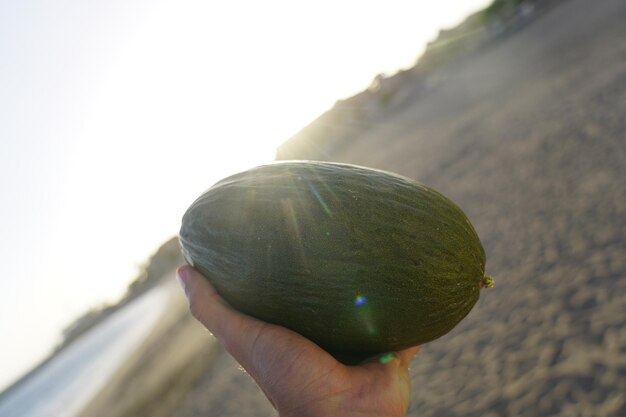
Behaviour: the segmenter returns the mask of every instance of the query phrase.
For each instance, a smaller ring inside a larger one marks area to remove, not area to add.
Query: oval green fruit
[[[447,333],[467,315],[478,299],[481,288],[493,284],[485,274],[485,253],[475,230],[459,207],[441,194],[410,179],[391,173],[352,165],[320,162],[294,161],[261,166],[229,177],[217,183],[198,198],[185,213],[180,232],[181,247],[186,260],[206,276],[223,298],[238,310],[268,322],[284,326],[307,337],[339,358],[361,358],[382,352],[395,351],[433,340]]]

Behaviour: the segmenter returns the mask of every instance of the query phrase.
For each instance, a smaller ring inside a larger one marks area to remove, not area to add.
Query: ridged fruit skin
[[[181,247],[186,260],[207,277],[222,297],[238,310],[268,322],[284,326],[305,336],[335,355],[362,357],[381,352],[395,351],[433,340],[449,332],[467,315],[478,299],[485,271],[485,253],[475,230],[459,207],[441,194],[408,178],[382,171],[353,165],[322,162],[290,161],[261,166],[223,179],[200,196],[185,213],[180,232]]]

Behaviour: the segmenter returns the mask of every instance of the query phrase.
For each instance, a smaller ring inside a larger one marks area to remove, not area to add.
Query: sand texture
[[[435,72],[404,108],[371,121],[353,140],[327,149],[322,159],[360,164],[401,173],[435,188],[457,202],[473,222],[486,248],[488,273],[496,278],[496,287],[484,292],[471,314],[449,334],[425,346],[412,363],[412,399],[408,415],[424,417],[626,416],[626,23],[626,3],[620,0],[567,0],[517,32]],[[184,325],[169,328],[196,353],[180,356],[160,347],[159,362],[176,361],[188,372],[180,384],[175,376],[150,400],[141,402],[149,412],[134,415],[213,416],[275,416],[275,412],[248,375],[201,330],[186,320]],[[151,363],[148,349],[137,363]],[[119,393],[110,392],[107,402],[114,405]],[[303,152],[297,158],[320,158]]]
[[[615,0],[596,2],[573,0],[563,4],[504,41],[435,74],[431,88],[401,113],[373,125],[364,135],[328,155],[331,160],[355,163],[398,172],[430,185],[460,204],[474,224],[487,250],[487,272],[496,278],[496,288],[484,294],[472,313],[450,334],[427,345],[413,363],[411,416],[483,416],[626,416],[626,23],[626,2]]]
[[[485,293],[469,316],[451,333],[425,347],[412,364],[412,399],[409,416],[482,417],[515,416],[626,416],[626,23],[626,2],[615,0],[597,2],[574,0],[563,3],[515,34],[433,74],[426,88],[400,112],[375,121],[354,140],[327,152],[323,159],[361,164],[405,174],[437,189],[459,203],[474,224],[486,248],[488,273],[497,278],[496,287]],[[275,415],[260,392],[230,359],[223,358],[193,389],[175,416],[264,416]],[[304,160],[312,155],[296,155]]]

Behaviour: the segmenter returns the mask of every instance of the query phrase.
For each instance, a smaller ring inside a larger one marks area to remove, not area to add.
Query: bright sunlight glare
[[[429,2],[391,1],[293,2],[280,0],[215,2],[194,0],[168,1],[28,1],[0,2],[0,203],[4,210],[0,222],[0,332],[2,339],[0,390],[51,351],[65,325],[92,306],[117,300],[137,274],[139,265],[163,242],[177,233],[184,210],[200,193],[222,177],[273,159],[276,147],[339,100],[366,88],[376,75],[410,67],[440,28],[454,25],[469,13],[487,4],[486,0]]]

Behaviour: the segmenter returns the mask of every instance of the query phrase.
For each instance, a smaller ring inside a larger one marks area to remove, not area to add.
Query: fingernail
[[[178,268],[176,272],[176,277],[181,287],[185,290],[186,290],[188,277],[188,273],[186,269],[184,268]]]

